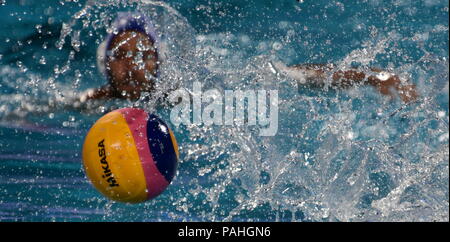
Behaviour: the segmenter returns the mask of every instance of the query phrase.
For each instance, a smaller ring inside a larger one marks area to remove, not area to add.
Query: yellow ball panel
[[[135,203],[147,200],[147,190],[145,177],[141,163],[132,134],[123,115],[118,112],[110,112],[101,118],[92,126],[85,139],[83,147],[83,161],[85,170],[93,185],[104,195],[109,198],[117,201]]]

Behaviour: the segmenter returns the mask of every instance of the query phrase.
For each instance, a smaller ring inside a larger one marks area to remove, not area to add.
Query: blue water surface
[[[248,0],[214,1],[210,0],[156,1],[97,1],[5,0],[0,7],[1,24],[0,39],[0,221],[448,221],[449,202],[449,149],[448,1],[442,0],[367,0],[363,1],[295,0],[264,1]],[[204,89],[215,88],[219,90],[279,90],[279,117],[277,134],[272,137],[260,137],[258,127],[201,126],[173,126],[170,122],[170,106],[143,101],[115,101],[95,103],[88,107],[72,107],[70,98],[88,88],[98,87],[107,83],[96,67],[96,52],[118,11],[143,11],[154,19],[160,37],[167,40],[168,55],[160,82],[163,89],[173,84],[192,90],[193,81],[203,81]],[[136,105],[157,114],[172,127],[180,148],[180,161],[174,181],[162,195],[143,204],[126,204],[110,201],[93,188],[86,177],[82,166],[81,151],[85,136],[92,124],[109,110]],[[374,89],[364,85],[342,90],[302,87],[294,80],[270,69],[273,62],[289,64],[310,63],[334,63],[342,67],[377,67],[389,70],[415,84],[421,96],[416,102],[405,104],[398,100],[389,100]]]

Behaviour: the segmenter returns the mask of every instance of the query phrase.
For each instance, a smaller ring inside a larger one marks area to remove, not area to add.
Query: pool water
[[[449,59],[448,1],[442,0],[365,0],[355,1],[303,0],[258,1],[252,0],[210,1],[203,0],[163,1],[93,1],[8,0],[0,2],[1,27],[0,36],[0,221],[449,221]],[[174,181],[162,195],[143,204],[124,204],[108,200],[93,188],[86,177],[82,166],[81,151],[85,135],[93,123],[105,113],[117,107],[140,107],[157,114],[172,127],[180,148],[180,161]],[[153,19],[158,33],[165,43],[165,53],[157,92],[148,98],[137,101],[118,101],[98,102],[75,108],[70,100],[78,93],[107,83],[96,67],[96,49],[108,31],[117,12],[137,10],[147,13]],[[176,127],[170,123],[170,106],[158,100],[168,91],[180,86],[192,90],[194,81],[202,81],[204,90],[278,90],[279,101],[278,130],[276,136],[260,137],[258,126],[183,125]],[[310,63],[334,63],[342,68],[372,66],[390,70],[415,84],[421,96],[416,102],[405,104],[398,100],[389,100],[370,87],[362,85],[344,90],[329,88],[307,88],[270,68],[274,61],[287,64]]]

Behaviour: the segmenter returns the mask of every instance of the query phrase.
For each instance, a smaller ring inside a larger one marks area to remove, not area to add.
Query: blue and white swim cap
[[[108,54],[108,49],[110,49],[113,39],[118,35],[124,31],[137,31],[145,34],[152,40],[155,49],[156,57],[159,61],[158,51],[159,43],[155,29],[152,23],[148,17],[143,14],[139,12],[119,12],[117,17],[112,25],[112,32],[107,35],[105,39],[99,46],[97,50],[97,66],[99,70],[103,74],[108,77],[108,74],[106,70],[106,63]],[[156,76],[158,76],[158,69],[156,72]]]

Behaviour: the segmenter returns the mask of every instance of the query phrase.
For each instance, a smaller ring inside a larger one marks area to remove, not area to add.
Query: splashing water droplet
[[[39,59],[39,64],[44,65],[46,65],[46,60],[44,56],[40,56],[42,57]]]

